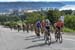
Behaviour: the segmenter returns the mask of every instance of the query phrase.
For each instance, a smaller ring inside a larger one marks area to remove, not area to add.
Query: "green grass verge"
[[[63,31],[66,32],[75,32],[75,30],[68,28],[64,27]]]

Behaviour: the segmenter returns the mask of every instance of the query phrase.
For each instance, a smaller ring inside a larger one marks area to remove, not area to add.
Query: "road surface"
[[[21,31],[19,32],[16,30],[12,30],[12,32],[9,28],[5,28],[2,26],[0,26],[0,50],[75,50],[75,36],[74,35],[70,35],[64,34],[63,37],[63,43],[62,44],[55,42],[54,36],[52,33],[52,44],[49,46],[45,44],[44,43],[43,37],[42,35],[40,39],[35,36],[34,32],[29,32],[28,34],[25,30],[25,32]]]

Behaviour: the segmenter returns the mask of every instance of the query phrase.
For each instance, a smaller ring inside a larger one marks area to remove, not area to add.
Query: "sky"
[[[0,0],[0,2],[14,2],[23,1],[27,2],[25,1],[29,2],[32,1],[36,2],[40,1],[47,2],[51,2],[58,1],[56,2],[63,1],[75,1],[75,0]]]

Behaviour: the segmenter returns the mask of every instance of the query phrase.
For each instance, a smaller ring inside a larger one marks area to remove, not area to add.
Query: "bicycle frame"
[[[44,36],[45,43],[49,44],[50,46],[51,42],[51,38],[50,31],[49,33],[46,29]]]
[[[61,30],[57,29],[55,35],[56,42],[59,40],[60,43],[62,43],[62,39]]]

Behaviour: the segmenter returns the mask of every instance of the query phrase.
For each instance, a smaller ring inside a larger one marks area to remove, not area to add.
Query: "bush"
[[[11,22],[5,22],[4,25],[6,26],[13,27],[17,25],[17,23],[13,21]]]
[[[75,32],[75,30],[68,28],[64,27],[63,31],[66,32]]]
[[[65,18],[65,26],[71,29],[74,29],[75,31],[75,15],[66,15]]]
[[[58,20],[61,15],[61,12],[59,10],[55,9],[56,10],[49,10],[47,13],[47,17],[51,22],[53,24]]]
[[[45,16],[42,15],[38,12],[32,12],[34,13],[30,13],[26,16],[29,16],[26,18],[26,22],[29,23],[34,23],[38,20],[42,20],[45,19]]]

